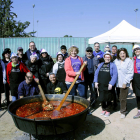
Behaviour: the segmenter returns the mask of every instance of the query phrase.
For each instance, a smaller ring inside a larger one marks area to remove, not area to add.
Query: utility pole
[[[137,26],[137,14],[138,8],[134,9],[134,10],[136,13],[136,28]]]
[[[33,33],[34,31],[34,10],[35,4],[33,4]],[[34,32],[33,35],[34,37]]]

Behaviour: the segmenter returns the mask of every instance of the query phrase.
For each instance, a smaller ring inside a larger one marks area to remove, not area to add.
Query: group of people
[[[53,59],[47,52],[45,48],[38,51],[35,44],[32,40],[29,44],[29,49],[23,55],[23,48],[18,46],[17,53],[11,53],[10,47],[5,49],[2,54],[3,58],[0,62],[0,86],[4,86],[5,97],[7,101],[7,106],[10,104],[9,95],[11,90],[12,101],[28,96],[31,96],[39,94],[38,84],[42,85],[43,91],[47,94],[65,94],[71,85],[77,75],[79,76],[71,91],[70,90],[70,95],[78,95],[86,99],[87,99],[88,87],[90,90],[90,104],[93,105],[97,99],[101,102],[102,110],[101,114],[109,118],[112,106],[116,107],[117,105],[116,94],[120,102],[120,110],[121,118],[125,118],[127,111],[127,99],[128,91],[131,81],[133,86],[133,90],[136,95],[137,106],[138,108],[138,113],[134,117],[134,119],[140,117],[140,53],[140,46],[136,44],[133,48],[134,57],[131,61],[128,54],[127,49],[123,48],[117,49],[117,46],[115,45],[111,48],[107,45],[104,49],[104,53],[100,49],[100,45],[97,41],[94,45],[94,52],[92,47],[87,47],[85,51],[85,56],[83,57],[78,56],[79,50],[78,46],[72,46],[67,50],[66,46],[62,45],[60,49],[56,56],[56,63],[54,63]],[[84,63],[85,65],[84,69],[80,73],[79,70]],[[1,101],[1,95],[0,100]],[[1,108],[1,102],[0,103]]]

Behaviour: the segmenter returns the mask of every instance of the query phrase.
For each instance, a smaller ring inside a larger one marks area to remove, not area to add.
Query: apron
[[[64,64],[59,64],[58,62],[58,68],[57,75],[56,76],[58,81],[65,83],[66,72],[65,72],[64,68]]]
[[[108,90],[108,85],[111,79],[110,70],[110,63],[107,65],[104,63],[102,67],[100,68],[98,76],[99,90],[99,96],[98,100],[101,102],[111,101],[113,99],[113,95],[111,91],[112,90]]]
[[[140,96],[140,74],[136,73],[134,73],[133,81],[133,85],[134,93],[137,95],[135,96]]]
[[[18,93],[18,87],[22,80],[21,76],[22,78],[22,76],[21,72],[19,68],[19,66],[17,67],[12,67],[12,68],[9,79],[10,80],[10,84],[11,94],[12,96],[16,96],[17,98],[18,94],[17,91]]]

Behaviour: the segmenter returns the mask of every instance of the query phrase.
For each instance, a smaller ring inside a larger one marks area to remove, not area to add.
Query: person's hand
[[[123,88],[125,89],[126,88],[126,84],[123,84],[122,87]]]
[[[76,72],[76,75],[80,75],[82,73],[80,72]]]
[[[95,82],[95,88],[98,88],[98,84],[100,83]]]
[[[50,76],[49,75],[49,73],[46,73],[46,77]]]
[[[97,55],[97,58],[100,58],[100,55]]]
[[[84,61],[85,65],[87,65],[87,61]]]
[[[6,80],[4,78],[3,83],[4,84],[6,84]]]
[[[111,90],[112,89],[112,85],[110,84],[108,84],[108,90]]]
[[[38,78],[34,78],[35,82],[38,83],[39,83],[39,79]]]

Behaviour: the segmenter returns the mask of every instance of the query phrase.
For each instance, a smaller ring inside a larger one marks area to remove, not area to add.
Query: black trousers
[[[101,102],[102,110],[105,111],[110,112],[111,111],[111,107],[112,105],[111,101],[103,102],[105,101]]]
[[[7,101],[7,107],[9,105],[10,101],[9,100],[10,88],[8,83],[7,83],[5,84],[4,85],[5,94],[5,98]]]
[[[138,110],[140,110],[140,96],[136,96],[137,106]]]

